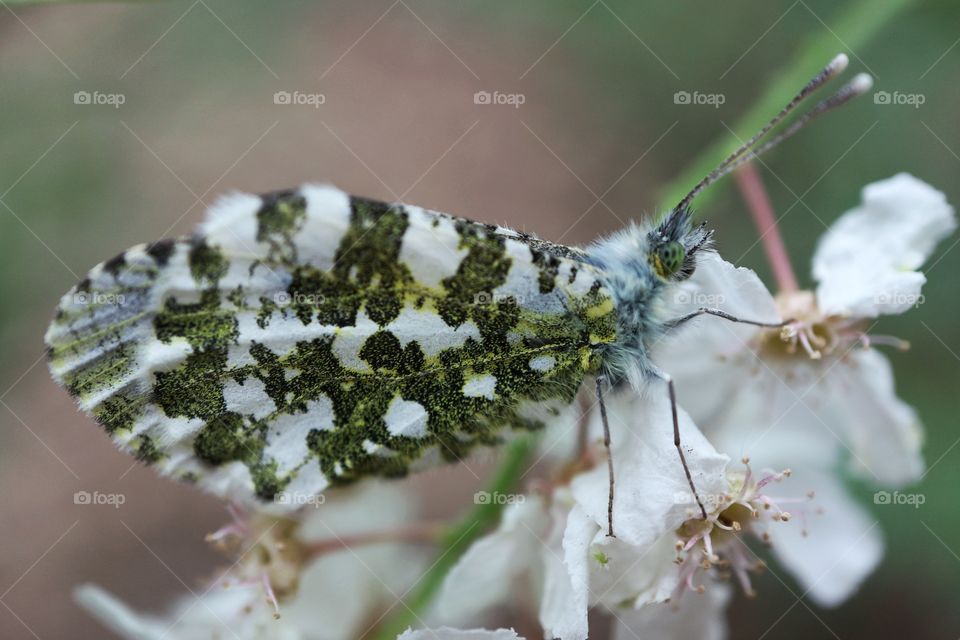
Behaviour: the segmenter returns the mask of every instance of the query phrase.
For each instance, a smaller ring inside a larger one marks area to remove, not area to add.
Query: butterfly
[[[760,147],[756,144],[800,101],[846,67],[842,54],[824,68],[782,112],[703,180],[657,224],[634,224],[585,248],[568,247],[500,226],[483,224],[410,205],[353,197],[331,186],[313,184],[265,195],[231,194],[215,203],[194,235],[136,246],[97,266],[61,300],[46,336],[52,375],[123,449],[165,474],[226,497],[276,503],[278,496],[313,496],[366,477],[399,477],[438,461],[457,461],[478,445],[496,445],[508,431],[535,431],[574,402],[582,387],[593,383],[610,448],[603,389],[664,382],[672,401],[675,445],[694,496],[697,492],[681,446],[673,382],[649,357],[653,342],[701,314],[774,327],[707,307],[683,317],[667,317],[661,302],[677,284],[694,274],[699,256],[711,249],[712,230],[694,222],[690,202],[701,189],[800,128],[796,124]],[[799,120],[808,120],[866,90],[860,76]],[[609,534],[613,535],[613,462],[610,456]]]

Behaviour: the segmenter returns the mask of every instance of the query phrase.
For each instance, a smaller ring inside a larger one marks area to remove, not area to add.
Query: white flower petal
[[[615,534],[625,543],[645,548],[659,539],[665,532],[675,529],[690,516],[695,504],[674,443],[670,405],[665,384],[656,382],[648,388],[645,398],[631,391],[608,395],[606,399],[611,431],[616,484],[613,519]],[[680,433],[686,458],[699,494],[705,495],[722,493],[726,488],[725,470],[730,458],[717,452],[695,426],[682,408],[679,412]],[[605,531],[607,527],[608,473],[604,464],[590,471],[579,475],[571,483],[573,496],[591,518]]]
[[[921,301],[920,290],[925,278],[918,270],[932,253],[937,243],[952,232],[956,226],[953,207],[948,204],[943,193],[905,172],[888,179],[868,185],[863,189],[862,204],[841,216],[821,239],[813,261],[813,276],[819,283],[817,294],[819,307],[824,314],[864,317],[901,313]]]
[[[713,581],[708,584],[705,593],[687,593],[676,603],[651,604],[636,610],[616,610],[616,622],[613,636],[614,640],[635,640],[639,639],[664,640],[725,640],[728,636],[725,612],[731,597],[731,587],[727,584]]]
[[[814,490],[814,499],[799,505],[781,505],[793,515],[789,522],[773,523],[768,530],[776,557],[801,583],[805,591],[821,606],[830,607],[839,605],[851,595],[880,562],[883,554],[883,544],[878,523],[867,515],[847,494],[841,483],[828,473],[794,469],[793,477],[776,487],[777,495],[801,497],[805,491]]]
[[[579,506],[574,505],[567,517],[566,526],[563,531],[561,549],[556,548],[556,534],[543,551],[545,567],[544,590],[540,611],[540,622],[547,638],[557,638],[561,640],[586,640],[588,632],[587,616],[588,612],[589,576],[588,553],[590,545],[598,529],[596,524]]]
[[[394,525],[407,523],[416,516],[409,489],[397,484],[391,484],[373,481],[367,481],[330,491],[324,496],[325,500],[314,507],[303,509],[299,514],[302,525],[298,534],[306,541],[329,540],[332,535],[344,536],[379,531]]]
[[[75,601],[107,627],[121,637],[141,640],[160,638],[169,625],[160,620],[135,612],[108,592],[95,585],[86,584],[77,588],[74,593]]]
[[[540,563],[540,543],[537,536],[543,534],[547,527],[547,514],[542,500],[536,496],[526,496],[524,502],[510,505],[505,509],[501,523],[495,531],[475,541],[447,574],[428,619],[448,624],[472,621],[486,610],[510,598],[512,585],[516,577],[532,569],[531,565]]]
[[[716,414],[740,381],[729,375],[731,360],[744,352],[758,328],[750,325],[734,323],[722,318],[705,315],[666,335],[654,349],[654,361],[678,382],[678,397],[680,404],[698,424]],[[736,267],[713,252],[700,257],[694,275],[678,287],[668,303],[671,317],[680,317],[703,307],[716,308],[741,318],[775,323],[780,320],[774,299],[755,273],[749,269]]]
[[[534,459],[551,463],[564,464],[578,455],[579,440],[578,435],[578,427],[582,410],[580,404],[575,402],[564,404],[560,403],[556,406],[546,405],[546,411],[541,408],[535,411],[529,410],[522,410],[523,417],[531,417],[541,420],[546,426],[541,437],[537,439],[536,450],[533,455]],[[538,403],[537,407],[544,407],[544,403]],[[556,410],[555,415],[550,409]]]
[[[628,602],[637,607],[650,603],[663,602],[672,596],[679,582],[679,571],[675,562],[677,537],[674,532],[668,532],[651,546],[641,548],[626,544],[618,538],[608,538],[603,530],[591,550],[591,604],[602,604],[612,609]],[[602,553],[603,563],[597,557]]]
[[[281,603],[282,621],[302,621],[304,630],[319,624],[325,628],[325,640],[351,640],[366,629],[373,606],[404,591],[420,577],[430,558],[421,551],[406,544],[362,545],[356,548],[322,555],[303,570],[297,594],[291,601]],[[332,493],[327,501],[302,513],[301,536],[306,541],[329,541],[367,533],[388,531],[407,524],[417,516],[408,489],[400,485],[377,482],[364,482]]]
[[[409,630],[398,636],[397,640],[524,640],[512,629],[500,629],[496,630],[478,629],[464,630],[445,627],[435,629]]]
[[[698,422],[715,446],[735,458],[747,457],[779,468],[808,466],[831,468],[843,456],[848,457],[855,472],[872,483],[894,487],[914,482],[923,474],[922,429],[914,410],[896,396],[890,363],[879,351],[855,349],[826,369],[817,361],[802,360],[785,364],[774,361],[749,367],[746,362],[738,363],[726,374],[738,382],[714,414],[700,417]],[[676,381],[679,389],[690,385],[684,379]]]
[[[771,294],[753,270],[733,265],[713,251],[698,255],[697,267],[692,277],[676,286],[672,296],[666,301],[668,308],[679,316],[696,311],[700,308],[713,308],[723,310],[734,315],[761,321],[775,322],[779,320],[778,310]]]
[[[198,599],[192,596],[180,598],[167,615],[159,616],[137,613],[112,595],[94,585],[83,585],[74,592],[77,602],[107,627],[120,636],[132,640],[159,640],[173,638],[198,638],[221,637],[242,640],[260,640],[267,637],[279,640],[301,640],[311,626],[299,626],[303,622],[290,617],[273,618],[273,610],[266,604],[259,586],[223,588],[215,587]]]
[[[821,368],[816,362],[803,362],[782,368],[776,362],[751,366],[741,362],[727,374],[737,379],[737,388],[725,399],[723,407],[703,422],[697,422],[704,428],[713,444],[736,460],[748,457],[760,465],[767,465],[777,469],[808,465],[831,469],[846,450],[839,439],[844,435],[844,426],[826,423],[824,416],[834,409],[832,396],[826,392]]]
[[[352,640],[364,631],[370,623],[370,617],[378,603],[393,601],[395,594],[404,592],[421,577],[426,564],[423,558],[409,548],[393,544],[356,549],[340,553],[327,554],[310,565],[302,574],[298,593],[292,601],[281,604],[281,620],[298,624],[306,637],[311,637],[307,631],[318,626],[324,628],[324,640]],[[255,590],[255,595],[262,600],[262,592]]]
[[[914,410],[896,396],[892,371],[888,360],[874,349],[850,354],[848,362],[837,365],[826,380],[833,395],[840,428],[844,428],[852,452],[851,463],[857,473],[874,482],[889,486],[901,486],[917,480],[922,476],[924,465],[921,452],[922,440],[922,428]]]
[[[740,385],[726,400],[723,409],[703,423],[715,447],[737,459],[746,455],[757,462],[778,468],[791,467],[833,468],[842,457],[847,457],[857,473],[874,484],[901,486],[919,478],[923,471],[921,428],[915,412],[895,395],[891,368],[885,357],[875,350],[854,350],[825,370],[817,361],[801,361],[785,369],[774,362],[751,369],[741,367],[737,376]]]

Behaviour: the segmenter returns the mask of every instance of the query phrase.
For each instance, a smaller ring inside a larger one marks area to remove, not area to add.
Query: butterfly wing
[[[63,297],[46,337],[54,376],[123,448],[165,473],[231,498],[316,495],[327,487],[371,475],[402,476],[426,456],[456,460],[476,444],[494,444],[503,428],[538,428],[544,415],[572,402],[584,376],[599,369],[599,348],[615,339],[614,307],[597,271],[583,262],[581,253],[500,227],[492,227],[406,205],[393,205],[352,197],[330,186],[312,186],[263,196],[235,194],[215,204],[195,237],[138,246],[100,265]]]

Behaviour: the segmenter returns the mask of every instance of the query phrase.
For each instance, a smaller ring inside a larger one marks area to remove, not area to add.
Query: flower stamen
[[[716,502],[706,520],[692,517],[678,528],[677,555],[676,561],[680,572],[675,598],[687,590],[702,592],[703,585],[694,586],[697,571],[729,567],[748,597],[755,596],[748,574],[762,568],[762,563],[752,562],[744,552],[744,543],[739,534],[746,532],[751,533],[767,545],[771,539],[765,529],[768,522],[789,522],[793,514],[782,509],[780,504],[802,501],[789,498],[777,498],[763,491],[770,483],[777,483],[791,475],[790,469],[766,473],[756,480],[749,463],[749,458],[743,458],[744,471],[728,472],[728,483],[732,491]]]

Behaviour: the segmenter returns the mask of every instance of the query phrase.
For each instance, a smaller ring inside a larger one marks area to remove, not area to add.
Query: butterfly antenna
[[[745,164],[771,150],[785,140],[791,137],[815,119],[822,115],[831,111],[870,90],[873,85],[873,79],[869,74],[861,73],[856,76],[833,95],[817,104],[814,108],[805,113],[788,127],[768,141],[746,154],[742,155],[733,162],[725,166],[716,177],[716,180],[734,171]]]
[[[841,53],[834,58],[796,94],[790,102],[752,137],[742,144],[712,171],[699,182],[677,205],[677,209],[685,208],[700,192],[720,178],[745,162],[759,155],[759,151],[749,152],[775,127],[797,108],[799,104],[847,68],[849,60],[847,56]],[[865,87],[863,78],[870,78],[862,73],[833,96],[823,101],[802,117],[774,140],[759,148],[765,152],[794,133],[815,118],[840,105],[869,89],[869,79]]]

